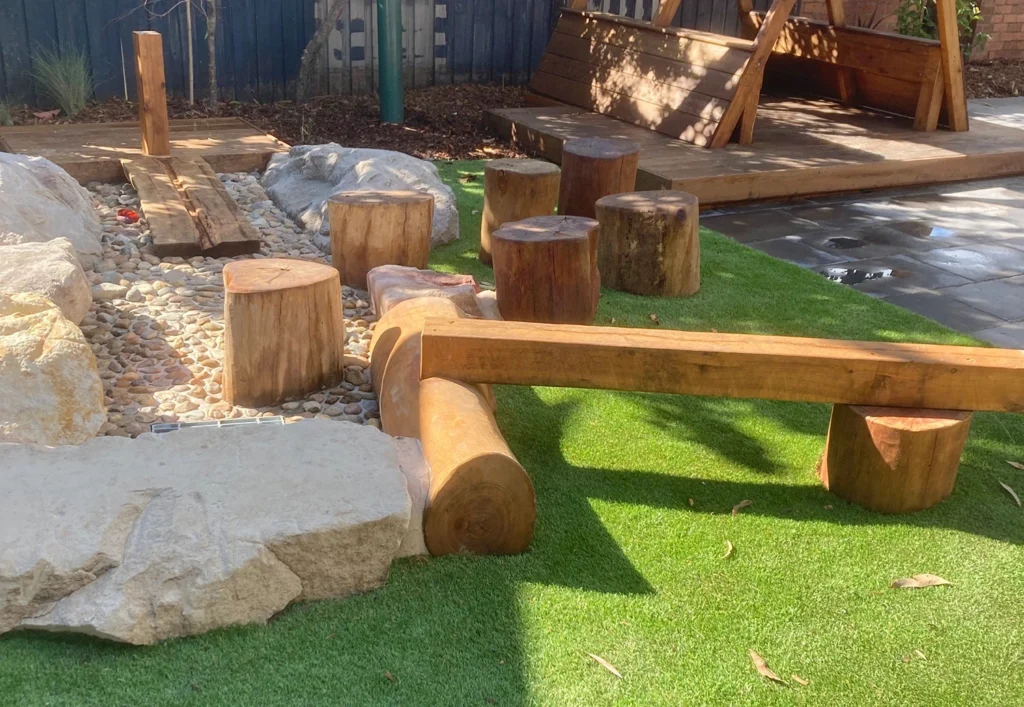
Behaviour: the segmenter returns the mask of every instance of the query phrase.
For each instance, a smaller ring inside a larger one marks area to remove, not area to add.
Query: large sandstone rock
[[[50,300],[35,294],[0,295],[0,442],[19,442],[49,445],[76,445],[94,437],[106,419],[102,386],[92,351],[78,327],[70,322]],[[5,469],[0,464],[0,477]]]
[[[411,504],[394,439],[371,427],[323,420],[309,420],[289,425],[190,428],[162,435],[143,434],[136,440],[101,436],[78,448],[42,448],[29,445],[0,445],[0,632],[20,628],[78,632],[139,644],[207,631],[220,626],[265,621],[293,601],[339,597],[381,586],[409,528]]]
[[[454,195],[451,189],[441,181],[435,166],[429,162],[394,151],[342,147],[331,143],[323,145],[294,147],[287,153],[280,153],[273,156],[262,178],[262,185],[276,205],[316,235],[314,240],[321,249],[328,251],[330,246],[327,201],[330,196],[338,192],[354,190],[414,190],[427,192],[434,196],[435,204],[431,242],[432,247],[459,238],[459,219]]]
[[[57,305],[66,318],[75,324],[79,323],[88,311],[92,301],[91,289],[87,278],[78,261],[72,243],[64,237],[43,243],[26,243],[18,245],[0,246],[0,294],[34,293],[43,295]]]
[[[47,159],[0,152],[0,245],[10,245],[33,242],[45,242],[58,238],[66,238],[70,240],[83,267],[90,268],[102,259],[101,222],[87,192],[67,172]]]

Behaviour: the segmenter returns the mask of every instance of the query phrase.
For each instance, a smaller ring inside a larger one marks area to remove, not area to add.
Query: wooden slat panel
[[[556,32],[548,46],[548,53],[581,61],[592,59],[594,63],[618,71],[713,97],[730,100],[735,90],[736,73],[729,73],[620,48],[616,46]]]
[[[542,60],[538,70],[594,86],[631,98],[658,105],[706,120],[719,121],[729,101],[698,93],[694,91],[648,80],[634,75],[555,55],[548,53]]]
[[[700,145],[706,145],[718,122],[704,121],[666,106],[651,103],[603,89],[599,86],[580,83],[541,71],[536,71],[530,88],[546,96],[559,96],[562,101],[575,106],[587,105],[591,110]]]
[[[448,378],[474,384],[483,383],[575,387],[726,397],[940,409],[1024,412],[1024,351],[996,349],[761,336],[475,320],[426,319],[422,339],[421,376]]]
[[[715,35],[689,30],[679,30],[670,33],[668,29],[647,28],[640,31],[625,20],[610,20],[597,16],[564,12],[555,28],[556,32],[592,40],[678,62],[711,68],[728,73],[733,73],[742,70],[753,43],[742,40],[732,40],[736,46],[726,45],[711,40]]]

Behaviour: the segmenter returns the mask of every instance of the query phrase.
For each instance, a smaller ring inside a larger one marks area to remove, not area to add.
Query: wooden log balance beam
[[[1024,412],[1024,351],[1019,350],[642,329],[430,318],[424,321],[421,376],[449,378],[476,383],[594,388],[646,392],[944,410]]]
[[[982,348],[565,325],[443,319],[426,319],[421,339],[421,378],[447,377],[473,384],[505,384],[573,387],[740,398],[833,403],[833,413],[819,474],[827,489],[846,500],[878,512],[902,514],[931,507],[951,494],[973,411],[1024,412],[1024,351]]]

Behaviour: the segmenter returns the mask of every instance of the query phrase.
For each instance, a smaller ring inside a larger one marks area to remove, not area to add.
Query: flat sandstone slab
[[[381,586],[410,526],[411,502],[394,439],[371,427],[323,420],[310,420],[284,426],[266,425],[229,428],[190,428],[163,435],[144,435],[135,440],[103,436],[76,447],[0,445],[0,617],[0,633],[17,628],[78,632],[138,644],[205,632],[221,626],[265,621],[294,601],[344,596]]]

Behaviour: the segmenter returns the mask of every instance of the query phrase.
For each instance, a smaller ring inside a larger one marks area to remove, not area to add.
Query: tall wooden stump
[[[506,224],[492,234],[492,243],[497,304],[502,317],[507,320],[536,322],[590,324],[595,316],[600,287],[600,278],[597,268],[597,239],[598,223],[593,219],[578,217],[546,216],[530,218]]]
[[[306,261],[285,259],[261,259],[231,262],[223,270],[225,291],[224,398],[228,403],[249,407],[273,405],[287,398],[315,391],[342,378],[344,371],[344,328],[341,287],[338,272],[332,267]]]
[[[425,268],[428,264],[434,205],[434,199],[429,193],[414,191],[349,191],[331,196],[328,203],[331,243],[332,263],[340,274],[343,284],[360,289],[367,289],[366,274],[374,267],[391,264]]]
[[[596,202],[597,219],[600,224],[598,263],[602,284],[607,287],[635,294],[659,296],[683,296],[695,294],[700,288],[700,253],[697,197],[684,192],[663,190],[619,194],[603,197]]]
[[[634,143],[619,139],[591,138],[579,138],[566,141],[562,150],[561,175],[558,206],[560,215],[595,218],[595,202],[606,195],[634,191],[639,160],[640,147]]]
[[[969,412],[840,405],[833,406],[825,453],[819,470],[825,487],[842,498],[875,511],[886,513],[912,512],[929,508],[949,496],[953,489],[960,459],[973,415]]]
[[[491,244],[491,234],[504,224],[532,217],[550,215],[554,213],[558,197],[560,169],[556,165],[542,160],[526,159],[501,159],[488,162],[485,167],[484,201],[479,252],[479,259],[488,266],[492,265]]]
[[[137,81],[137,87],[143,154],[151,156],[170,156],[169,125],[166,97],[166,87],[161,33],[153,31],[134,31],[133,36],[133,43]]]

